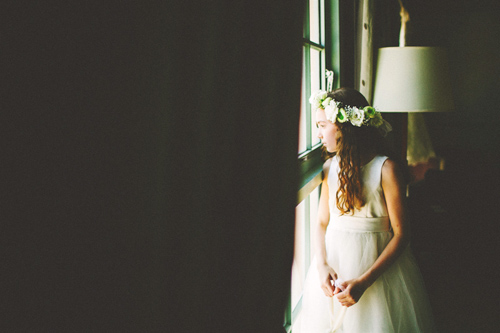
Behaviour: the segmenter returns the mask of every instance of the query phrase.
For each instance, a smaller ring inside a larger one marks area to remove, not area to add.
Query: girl
[[[357,90],[343,88],[328,93],[321,91],[311,97],[310,101],[316,113],[316,120],[319,130],[318,135],[325,149],[336,155],[326,161],[323,168],[324,175],[319,206],[314,259],[305,282],[302,305],[300,333],[346,332],[353,333],[378,332],[435,332],[430,306],[419,270],[409,248],[409,228],[405,208],[405,184],[400,170],[395,162],[384,156],[376,155],[377,142],[392,128]]]

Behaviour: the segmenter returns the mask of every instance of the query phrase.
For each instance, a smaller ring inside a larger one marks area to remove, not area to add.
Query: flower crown
[[[361,109],[355,106],[349,106],[335,100],[327,96],[328,92],[320,90],[311,96],[309,101],[313,109],[317,109],[320,108],[324,110],[326,115],[327,120],[333,122],[344,123],[348,121],[353,125],[358,127],[365,126],[371,126],[377,128],[383,136],[392,130],[392,126],[382,118],[381,113],[371,106],[367,106]]]

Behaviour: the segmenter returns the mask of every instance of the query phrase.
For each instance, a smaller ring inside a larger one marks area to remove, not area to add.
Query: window
[[[323,85],[325,77],[325,68],[324,15],[324,0],[309,0],[308,7],[305,20],[303,36],[304,40],[303,51],[302,87],[301,98],[302,101],[299,134],[299,153],[311,150],[319,141],[317,137],[311,110],[308,99],[312,92],[324,88]]]
[[[285,317],[285,328],[287,332],[298,332],[294,327],[300,320],[301,301],[303,284],[314,253],[312,242],[314,236],[311,231],[315,229],[316,218],[322,173],[321,143],[318,138],[313,112],[308,101],[311,93],[321,89],[326,89],[326,69],[332,69],[335,75],[334,86],[338,86],[339,63],[338,30],[338,0],[309,0],[306,5],[303,35],[302,87],[301,98],[301,109],[299,133],[298,158],[301,174],[301,187],[298,192],[296,214],[294,261],[292,271],[290,302]]]

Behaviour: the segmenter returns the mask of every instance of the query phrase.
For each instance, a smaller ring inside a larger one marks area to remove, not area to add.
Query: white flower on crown
[[[322,108],[322,103],[325,99],[327,96],[327,92],[322,90],[320,90],[315,94],[311,95],[309,101],[313,109],[315,110],[319,108]]]
[[[334,100],[331,100],[330,98],[330,100],[326,106],[324,108],[325,113],[327,120],[328,120],[333,123],[335,123],[339,110],[337,105]],[[325,105],[325,103],[322,104]]]
[[[351,108],[351,114],[350,121],[352,125],[359,127],[363,124],[364,116],[364,111],[357,108]]]
[[[327,96],[327,92],[325,91],[321,90],[318,92],[317,99],[320,100],[324,100]]]

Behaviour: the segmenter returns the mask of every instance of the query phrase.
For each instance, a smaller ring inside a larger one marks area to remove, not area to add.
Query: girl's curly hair
[[[339,130],[337,140],[337,154],[339,158],[339,187],[336,194],[337,206],[342,214],[353,214],[355,209],[361,208],[365,203],[365,199],[363,195],[363,186],[361,178],[361,157],[367,152],[373,151],[378,145],[381,139],[380,135],[374,127],[366,126],[357,127],[348,122],[342,123],[336,123]],[[327,94],[330,97],[346,105],[362,108],[369,104],[363,95],[356,90],[349,88],[341,88]]]

